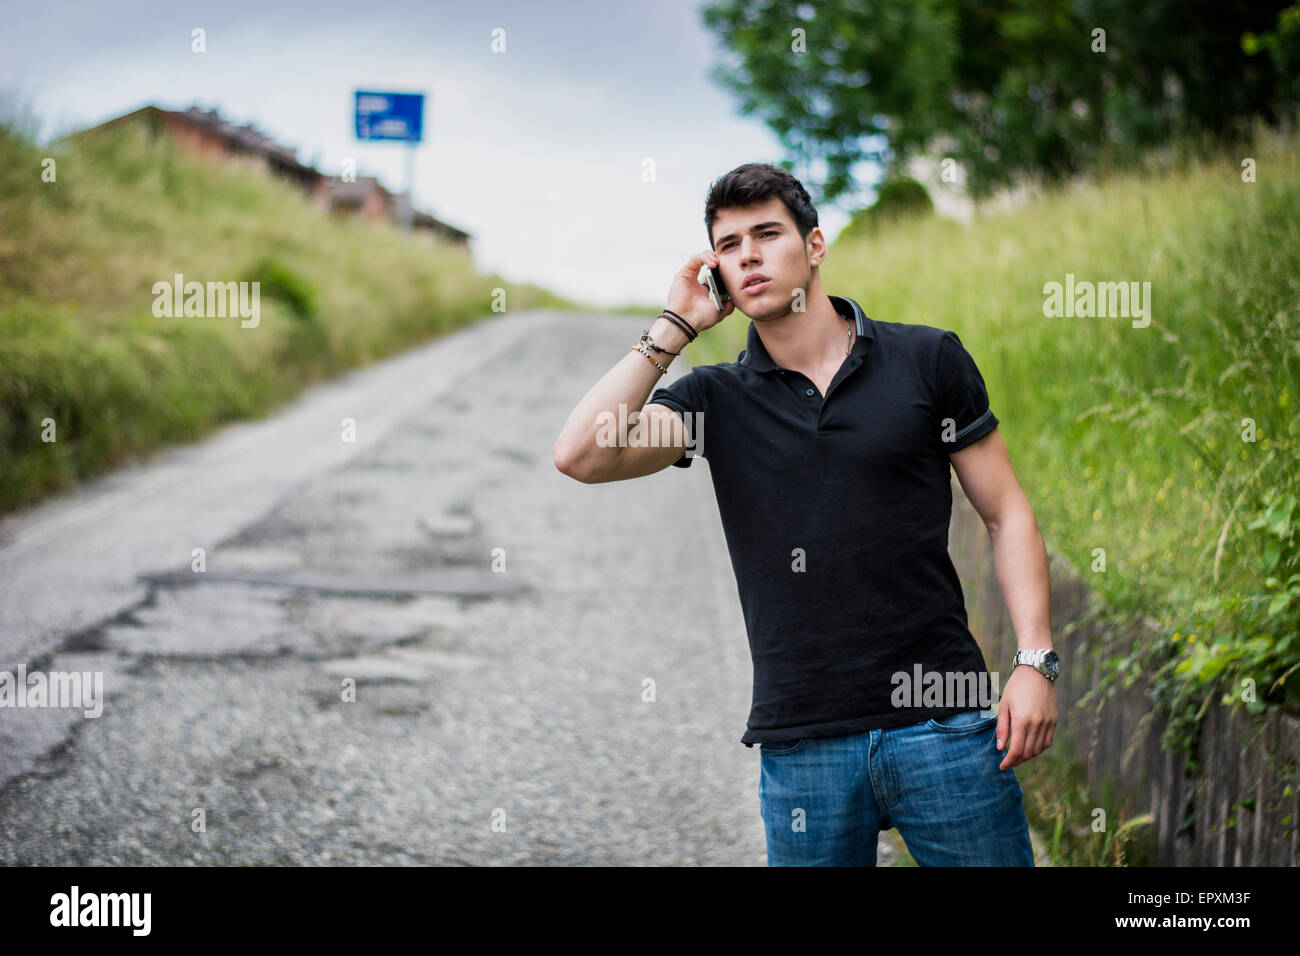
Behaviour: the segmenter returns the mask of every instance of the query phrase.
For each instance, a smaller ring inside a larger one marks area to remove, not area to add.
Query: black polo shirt
[[[823,396],[804,374],[774,365],[751,320],[746,348],[734,362],[699,366],[652,393],[647,402],[703,415],[696,453],[708,463],[741,602],[753,663],[753,702],[743,743],[786,741],[906,725],[980,706],[896,707],[894,673],[923,676],[930,672],[987,674],[980,648],[969,631],[962,589],[947,549],[952,500],[949,456],[997,428],[982,376],[956,334],[938,328],[872,320],[852,298],[829,296],[837,312],[856,324],[857,340]],[[689,451],[675,465],[689,468],[694,456]]]

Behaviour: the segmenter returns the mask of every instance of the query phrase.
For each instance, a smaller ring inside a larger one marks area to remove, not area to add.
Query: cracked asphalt
[[[0,710],[0,863],[7,865],[765,865],[764,840],[757,795],[759,750],[740,745],[750,700],[750,660],[732,574],[707,474],[672,469],[628,482],[583,486],[553,468],[551,445],[576,400],[632,345],[645,320],[542,313],[498,317],[309,393],[266,421],[238,424],[193,448],[175,449],[0,524],[0,669],[103,672],[105,697],[100,718],[59,708]],[[341,440],[343,417],[353,418],[362,441]],[[891,863],[893,842],[882,839],[881,865]]]

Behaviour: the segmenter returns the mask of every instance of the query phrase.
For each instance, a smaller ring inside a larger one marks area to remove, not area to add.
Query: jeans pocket
[[[982,710],[970,710],[928,720],[925,726],[929,730],[947,734],[976,734],[989,731],[996,726],[998,715],[988,716]]]
[[[773,756],[779,756],[793,753],[801,749],[810,738],[806,737],[790,741],[760,742],[760,750],[762,755]]]

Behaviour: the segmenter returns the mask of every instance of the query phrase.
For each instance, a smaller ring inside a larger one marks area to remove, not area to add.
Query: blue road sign
[[[421,141],[424,94],[394,93],[356,91],[355,120],[357,138],[363,140],[391,140],[417,142]]]

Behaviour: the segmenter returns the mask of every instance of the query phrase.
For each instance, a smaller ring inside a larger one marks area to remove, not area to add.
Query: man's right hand
[[[698,279],[701,268],[706,265],[715,269],[718,264],[717,254],[710,249],[693,256],[675,277],[669,291],[668,308],[682,317],[699,333],[718,324],[735,310],[734,299],[726,300],[724,311],[718,312],[709,297],[707,286],[701,284]]]

